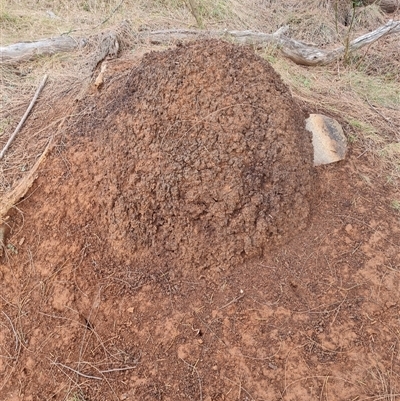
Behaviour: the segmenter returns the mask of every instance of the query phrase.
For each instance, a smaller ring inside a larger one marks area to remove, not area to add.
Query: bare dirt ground
[[[6,222],[6,246],[0,257],[0,401],[195,400],[203,401],[286,400],[400,400],[399,318],[400,280],[399,110],[400,52],[398,36],[386,37],[344,63],[312,68],[294,65],[273,48],[255,49],[277,70],[290,89],[249,49],[240,50],[214,43],[214,54],[180,46],[170,52],[137,56],[149,48],[124,48],[120,60],[108,60],[103,88],[97,90],[84,67],[90,49],[75,55],[45,56],[14,67],[1,66],[0,144],[4,145],[44,73],[50,72],[49,82],[27,122],[0,165],[0,197],[8,193],[25,176],[53,136],[53,147],[28,194],[13,207]],[[86,36],[129,19],[134,30],[202,26],[209,28],[250,29],[271,32],[288,23],[291,37],[331,48],[375,28],[400,14],[384,15],[376,5],[358,8],[353,28],[349,32],[347,11],[334,14],[333,2],[309,0],[272,2],[224,0],[198,2],[202,7],[192,11],[187,2],[175,0],[56,2],[0,0],[1,44],[65,33]],[[309,141],[303,128],[304,117],[311,112],[321,112],[339,119],[350,142],[347,160],[328,166],[311,168]]]
[[[228,147],[246,123],[257,133],[269,125],[287,136],[282,142],[304,134],[303,128],[290,132],[308,110],[299,110],[278,78],[248,50],[239,51],[236,60],[231,46],[218,44],[219,64],[208,54],[209,72],[215,67],[215,84],[186,85],[178,95],[172,88],[161,90],[157,83],[166,76],[201,77],[199,66],[172,67],[170,58],[153,53],[142,61],[112,62],[108,73],[115,78],[100,93],[94,89],[79,107],[83,116],[69,123],[68,129],[41,169],[39,177],[23,201],[10,213],[8,246],[0,266],[1,289],[0,344],[1,400],[394,400],[400,396],[399,327],[400,216],[386,201],[395,196],[395,188],[378,173],[377,161],[354,143],[345,162],[309,170],[309,155],[296,167],[299,155],[281,159],[273,141],[273,155],[253,137],[237,143],[237,150]],[[234,162],[228,182],[237,179],[244,190],[236,194],[241,204],[256,202],[255,216],[272,205],[271,213],[277,213],[276,237],[282,230],[285,238],[272,246],[257,242],[260,234],[244,224],[252,214],[226,204],[216,211],[202,196],[221,196],[228,155]],[[287,181],[277,181],[275,195],[289,193],[280,221],[279,203],[268,197],[269,186],[262,187],[260,173],[252,175],[266,204],[255,201],[256,188],[246,186],[245,157],[253,153],[268,173],[276,162],[278,177],[285,173]],[[197,115],[218,109],[220,120],[208,120],[208,113],[181,147],[179,134],[193,128],[192,102],[199,87],[215,97],[206,99],[199,94],[197,101],[206,100]],[[217,149],[221,168],[202,166],[210,174],[195,178],[180,176],[184,164],[192,171]],[[257,91],[272,76],[264,97],[233,83],[252,78]],[[157,199],[159,183],[174,187],[186,190],[169,199]],[[243,215],[232,234],[242,240],[230,241],[221,216],[225,213],[228,220]],[[239,104],[251,93],[252,111],[259,107],[262,112],[251,112],[245,106],[226,113],[231,98]],[[160,138],[173,114],[182,126]],[[198,49],[185,58],[186,47],[175,50],[186,63],[203,54]],[[230,255],[238,245],[241,257],[228,264],[225,250]],[[246,255],[246,232],[258,251]],[[195,221],[208,223],[210,237],[204,236],[205,225],[196,226]],[[206,137],[200,147],[193,147],[202,131]],[[166,149],[174,152],[172,160],[159,155]],[[278,113],[282,111],[276,126],[267,118]],[[244,71],[243,53],[251,65]],[[297,205],[291,200],[303,193]],[[224,134],[225,140],[210,140]],[[224,58],[226,48],[230,49],[229,58]],[[263,166],[262,157],[270,157]],[[177,156],[188,155],[183,161]]]

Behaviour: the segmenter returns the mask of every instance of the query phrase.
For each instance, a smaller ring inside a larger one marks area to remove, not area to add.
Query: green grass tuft
[[[0,13],[0,27],[4,27],[9,24],[16,24],[18,20],[19,19],[15,16],[7,12],[4,12]]]
[[[398,200],[392,200],[391,205],[391,206],[395,211],[400,212],[400,201]]]

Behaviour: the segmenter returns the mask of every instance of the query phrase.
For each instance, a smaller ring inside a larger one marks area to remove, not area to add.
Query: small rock
[[[97,89],[99,89],[103,86],[104,82],[104,75],[107,68],[107,63],[105,62],[103,62],[101,66],[100,72],[97,77],[95,81],[95,85]]]
[[[268,366],[270,369],[277,370],[278,368],[275,364],[271,363],[269,363]]]
[[[388,309],[396,306],[398,304],[394,301],[387,301],[386,304],[386,306]]]
[[[61,18],[57,16],[53,11],[49,10],[47,10],[46,13],[49,18],[54,19],[59,19]]]
[[[129,313],[133,313],[134,312],[134,308],[133,307],[129,307],[126,311]]]
[[[344,159],[347,151],[347,140],[344,134],[341,126],[336,120],[320,114],[310,114],[310,116],[306,121],[306,129],[312,133],[312,141],[314,149],[314,166],[333,163]]]

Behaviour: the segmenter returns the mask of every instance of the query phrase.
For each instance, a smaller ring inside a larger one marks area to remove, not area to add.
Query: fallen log
[[[56,38],[46,39],[33,42],[22,42],[4,47],[0,47],[0,63],[17,63],[29,60],[40,55],[49,55],[61,52],[66,52],[74,50],[80,46],[84,45],[84,41],[80,39],[75,39],[69,36],[61,36]]]
[[[280,48],[283,54],[298,64],[313,66],[329,64],[345,54],[349,54],[386,36],[400,32],[400,21],[391,20],[384,25],[350,42],[348,48],[341,46],[332,50],[322,49],[288,37],[284,35],[289,27],[283,27],[271,34],[251,31],[219,30],[213,30],[209,31],[180,29],[152,31],[141,31],[132,33],[131,42],[136,43],[165,44],[171,44],[181,41],[187,41],[208,38],[230,39],[241,44],[263,45],[274,44]],[[0,48],[0,62],[14,64],[28,59],[38,54],[52,54],[56,52],[70,51],[86,44],[88,40],[82,38],[76,39],[66,36],[58,38],[29,43],[20,43]],[[129,34],[127,29],[99,34],[99,47],[101,55],[97,57],[94,65],[109,55],[115,56],[119,48],[118,41],[127,39],[120,36]],[[123,22],[125,28],[127,23]]]
[[[289,27],[283,27],[272,34],[250,31],[214,31],[180,30],[182,29],[144,32],[139,33],[138,38],[142,41],[147,41],[153,44],[162,44],[179,41],[183,41],[209,37],[218,38],[228,38],[242,44],[265,45],[270,43],[278,45],[283,54],[298,64],[312,66],[328,64],[336,60],[345,54],[346,50],[345,45],[332,50],[321,49],[303,42],[292,39],[284,35]],[[349,43],[348,54],[374,42],[387,35],[400,32],[400,21],[395,21],[391,20],[384,25],[373,31],[359,37]]]
[[[58,53],[72,51],[86,46],[90,43],[95,45],[95,50],[88,61],[88,65],[92,71],[97,65],[97,64],[108,56],[115,57],[119,50],[118,35],[115,31],[106,31],[88,38],[74,38],[70,36],[62,36],[54,38],[41,40],[33,42],[22,42],[4,47],[0,47],[0,63],[7,64],[15,64],[32,59],[40,55],[50,55]]]

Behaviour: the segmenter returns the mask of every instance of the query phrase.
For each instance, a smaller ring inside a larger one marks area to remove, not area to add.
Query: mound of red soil
[[[77,128],[97,139],[96,161],[87,167],[93,176],[98,175],[98,162],[108,174],[93,185],[86,186],[85,195],[100,206],[96,215],[110,232],[110,240],[125,241],[124,247],[138,250],[150,248],[160,255],[166,252],[186,264],[206,266],[218,264],[231,264],[250,256],[261,256],[267,247],[290,237],[305,226],[310,211],[309,196],[311,187],[312,147],[309,135],[305,132],[303,116],[284,84],[268,63],[249,50],[219,41],[206,41],[146,55],[138,66],[133,68],[119,95],[115,96],[115,89],[95,104],[97,112],[88,114]]]
[[[347,161],[314,169],[319,189],[307,229],[287,243],[282,242],[307,221],[311,154],[300,113],[270,67],[248,51],[218,42],[208,42],[145,57],[141,64],[131,60],[109,62],[103,90],[92,89],[69,121],[70,134],[60,138],[54,151],[41,166],[38,177],[25,199],[9,212],[7,245],[0,261],[0,401],[64,400],[116,400],[135,401],[185,400],[223,401],[252,400],[379,399],[399,388],[398,339],[400,270],[400,215],[389,204],[399,193],[385,179],[375,157],[369,156],[362,141],[352,144]],[[259,253],[266,250],[262,259],[246,260],[230,269],[214,268],[204,271],[189,267],[192,259],[199,265],[227,264],[231,253],[234,259],[244,258],[240,252]],[[23,134],[35,138],[36,127]],[[56,125],[66,114],[51,119]],[[180,266],[173,255],[182,257]],[[46,120],[44,127],[55,127]],[[280,241],[282,246],[269,248]]]

